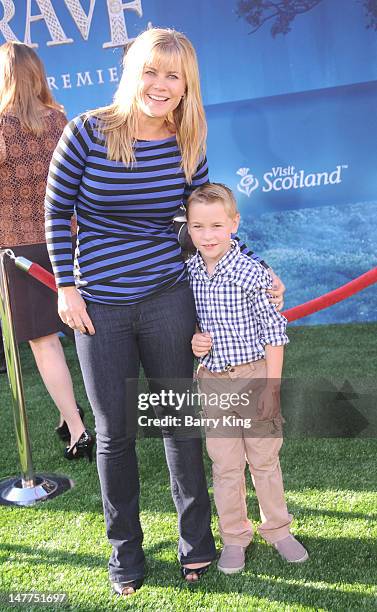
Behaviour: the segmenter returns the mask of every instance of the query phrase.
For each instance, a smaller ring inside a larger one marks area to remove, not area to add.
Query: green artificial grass
[[[311,560],[301,565],[286,564],[257,534],[248,552],[246,568],[240,575],[225,576],[212,567],[207,575],[195,586],[186,585],[179,575],[176,557],[177,525],[161,440],[141,439],[138,444],[141,485],[141,518],[145,536],[144,544],[147,561],[147,576],[143,587],[132,598],[118,598],[110,593],[107,575],[107,561],[111,550],[105,535],[98,480],[95,465],[82,460],[69,463],[62,457],[63,447],[53,433],[59,417],[40,380],[28,347],[22,346],[21,355],[35,471],[65,474],[75,480],[75,488],[56,498],[28,508],[0,506],[0,611],[10,609],[4,595],[9,592],[67,593],[68,603],[55,606],[23,604],[26,610],[75,610],[84,612],[108,610],[200,611],[267,610],[272,611],[377,610],[377,477],[376,460],[377,442],[369,426],[354,439],[308,437],[305,432],[306,420],[299,430],[292,428],[280,454],[289,509],[294,515],[293,532],[307,545]],[[329,382],[335,392],[343,390],[337,410],[347,402],[370,421],[376,409],[375,385],[377,364],[376,324],[339,326],[296,327],[290,330],[291,343],[286,351],[285,378],[305,381],[315,379]],[[0,380],[0,477],[18,476],[19,466],[7,379],[1,375]],[[94,428],[72,344],[64,341],[78,400],[86,409],[86,424]],[[256,524],[259,519],[257,502],[248,476],[249,515]],[[287,418],[288,427],[297,417],[297,405]],[[210,463],[206,457],[207,476],[212,497]],[[213,527],[218,547],[220,542],[214,513]]]

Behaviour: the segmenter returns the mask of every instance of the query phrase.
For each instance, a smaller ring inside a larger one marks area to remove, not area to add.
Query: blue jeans
[[[76,334],[77,349],[87,394],[95,416],[97,439],[97,462],[108,538],[113,548],[109,563],[110,580],[120,582],[144,577],[144,554],[142,548],[143,535],[139,518],[139,479],[135,446],[137,411],[137,388],[135,383],[142,363],[147,379],[168,379],[175,390],[179,389],[183,379],[192,379],[193,367],[191,340],[195,327],[195,307],[192,293],[187,283],[180,283],[174,287],[139,304],[127,306],[115,306],[87,303],[88,311],[96,331],[94,336]],[[213,560],[216,553],[210,526],[211,511],[203,465],[201,437],[181,436],[165,432],[164,442],[173,498],[178,514],[179,535],[178,554],[181,564]]]

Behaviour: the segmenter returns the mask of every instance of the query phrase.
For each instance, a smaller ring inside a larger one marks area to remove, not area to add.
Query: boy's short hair
[[[189,213],[190,205],[196,202],[198,203],[209,204],[220,201],[224,206],[226,212],[229,217],[234,218],[238,213],[237,203],[232,190],[223,184],[214,182],[210,183],[208,182],[194,190],[190,195],[187,201],[186,207],[187,217]]]

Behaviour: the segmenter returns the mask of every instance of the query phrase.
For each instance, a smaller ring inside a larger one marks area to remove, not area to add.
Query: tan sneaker
[[[220,571],[226,574],[233,574],[239,572],[243,570],[245,566],[245,550],[247,549],[240,545],[232,545],[224,545],[217,566]]]
[[[274,546],[279,553],[282,558],[287,561],[293,563],[298,563],[305,562],[309,557],[308,553],[304,546],[291,534],[274,544]]]

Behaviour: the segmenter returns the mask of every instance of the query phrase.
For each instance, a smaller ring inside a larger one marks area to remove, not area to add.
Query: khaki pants
[[[264,359],[259,361],[235,366],[228,371],[219,373],[213,373],[203,366],[198,366],[198,380],[200,393],[205,395],[206,400],[202,400],[203,415],[206,420],[206,442],[208,454],[212,461],[214,497],[219,518],[219,531],[224,544],[235,544],[247,547],[253,537],[253,527],[247,516],[245,478],[245,468],[247,460],[258,500],[262,522],[258,529],[261,536],[270,543],[275,543],[288,535],[293,516],[288,513],[284,495],[283,481],[279,460],[279,451],[283,443],[280,418],[273,421],[256,421],[256,408],[258,395],[265,385],[266,367]],[[224,396],[234,393],[232,405],[224,409]],[[248,396],[253,398],[250,402],[235,399]]]

